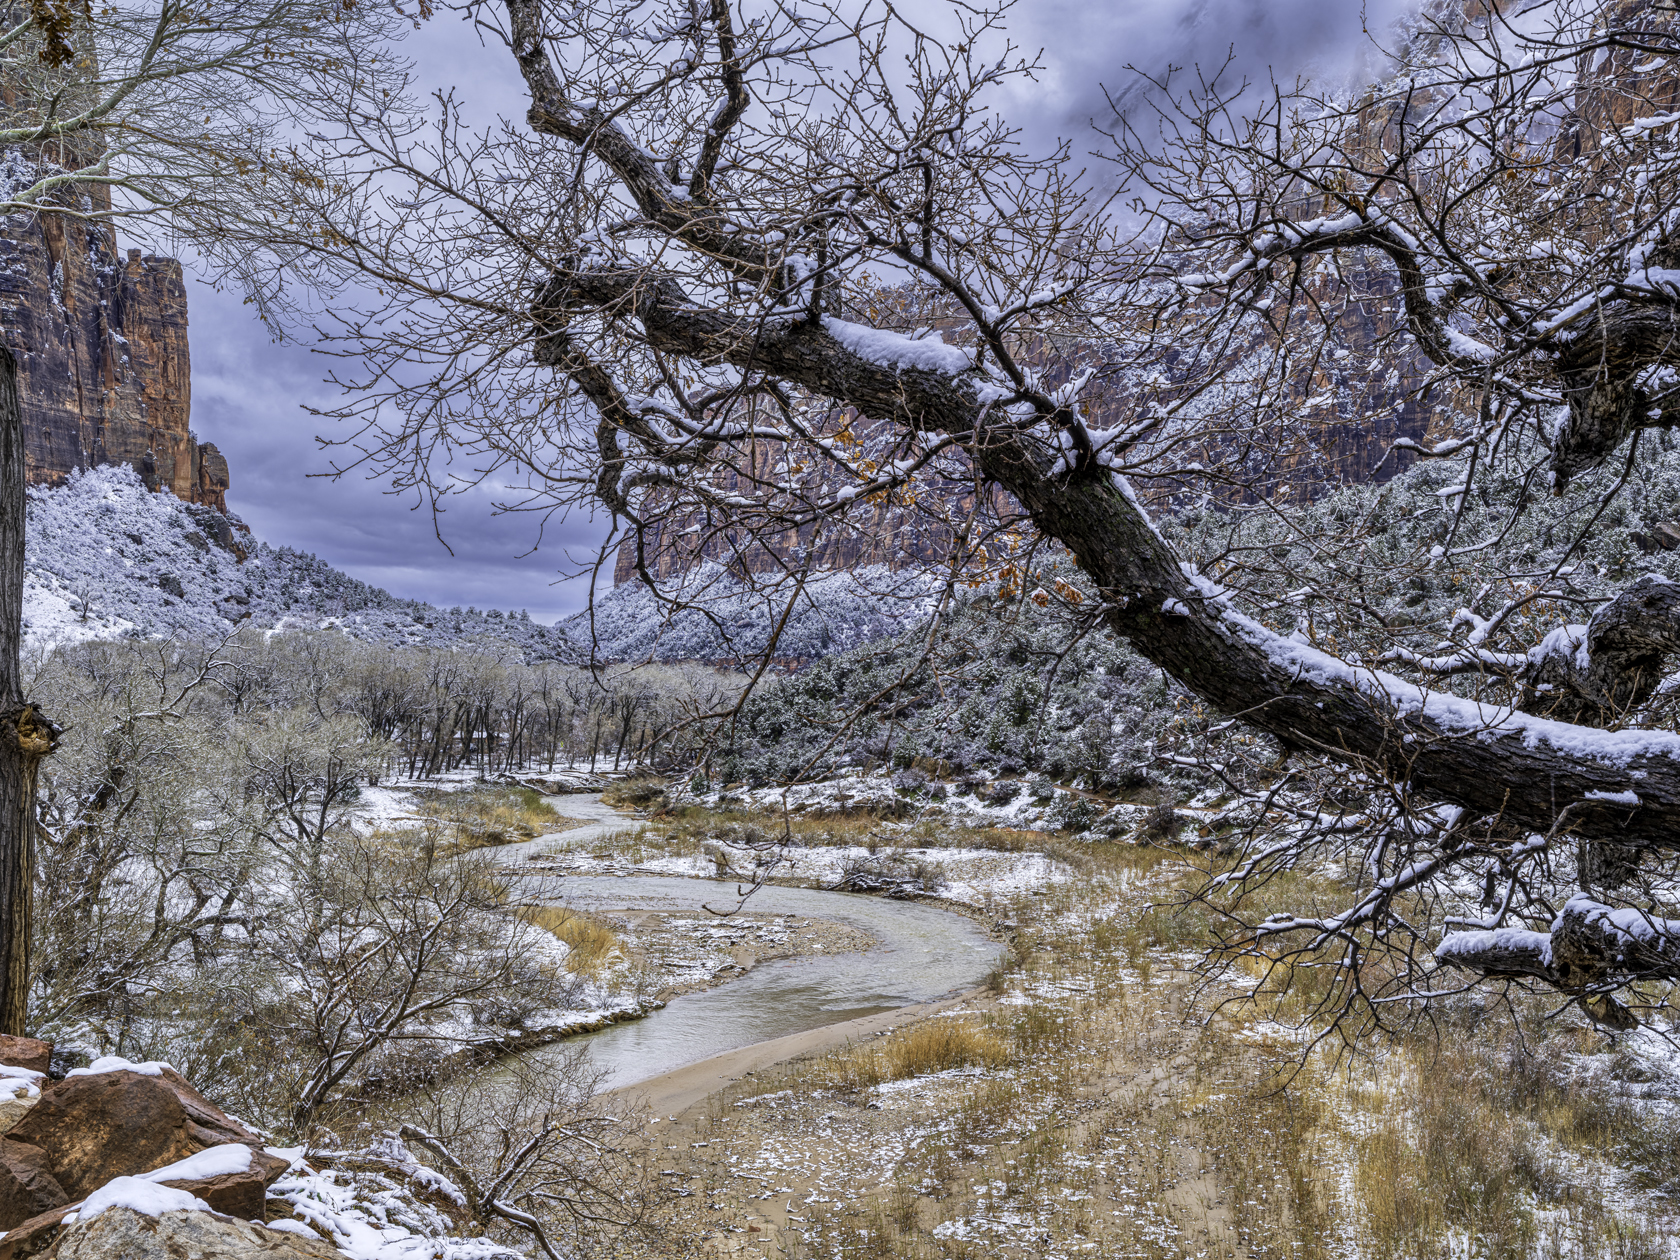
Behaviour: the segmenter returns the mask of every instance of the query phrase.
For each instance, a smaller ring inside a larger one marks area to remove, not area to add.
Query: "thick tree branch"
[[[1523,689],[1518,705],[1527,711],[1596,727],[1611,726],[1648,699],[1663,676],[1663,659],[1680,649],[1680,587],[1657,575],[1646,575],[1596,612],[1587,626],[1565,626],[1551,634],[1531,652],[1521,674]]]
[[[1293,745],[1370,767],[1424,795],[1547,833],[1565,808],[1579,806],[1574,832],[1627,845],[1680,849],[1680,736],[1650,731],[1614,734],[1419,689],[1392,675],[1349,664],[1280,635],[1238,612],[1212,583],[1186,572],[1121,480],[1098,465],[1070,475],[1054,475],[1059,452],[1020,422],[991,423],[983,391],[996,388],[977,371],[950,373],[865,359],[837,339],[823,320],[751,320],[689,303],[675,279],[628,269],[578,271],[554,281],[533,312],[539,327],[553,327],[568,308],[632,314],[657,350],[774,374],[875,417],[919,430],[968,435],[982,471],[1023,505],[1040,531],[1062,542],[1105,594],[1107,625],[1204,699]],[[538,360],[558,364],[555,351],[539,341]]]

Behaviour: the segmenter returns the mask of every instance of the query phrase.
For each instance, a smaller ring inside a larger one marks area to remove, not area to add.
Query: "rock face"
[[[186,297],[180,263],[131,249],[121,257],[112,227],[51,215],[11,215],[0,220],[0,329],[19,362],[28,476],[32,483],[59,484],[72,470],[107,463],[132,463],[151,488],[167,488],[184,500],[226,511],[227,462],[212,443],[200,444],[189,428],[190,384]]]
[[[66,1205],[69,1199],[62,1187],[52,1175],[46,1153],[38,1147],[6,1138],[0,1138],[0,1226],[9,1229],[35,1216]]]
[[[253,1147],[251,1166],[264,1184],[284,1171],[285,1162],[260,1151],[260,1140],[202,1097],[175,1073],[166,1069],[157,1077],[129,1071],[112,1071],[68,1078],[44,1089],[37,1105],[7,1134],[8,1141],[36,1146],[47,1152],[51,1174],[71,1201],[80,1200],[113,1178],[147,1172],[184,1159],[206,1148],[234,1142]],[[232,1187],[228,1192],[236,1197],[243,1192]]]
[[[170,1211],[154,1217],[123,1207],[111,1207],[85,1223],[78,1222],[63,1231],[46,1255],[57,1260],[204,1260],[259,1260],[344,1260],[344,1254],[320,1239],[202,1212]]]
[[[49,1071],[53,1045],[49,1042],[33,1038],[0,1034],[0,1064],[31,1070],[45,1074]]]

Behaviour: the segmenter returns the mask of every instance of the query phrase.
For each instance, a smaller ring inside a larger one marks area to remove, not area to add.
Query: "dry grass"
[[[823,1088],[855,1090],[871,1088],[884,1082],[929,1075],[954,1068],[979,1067],[994,1069],[1008,1066],[1013,1060],[1013,1047],[998,1032],[970,1019],[939,1018],[923,1022],[871,1042],[851,1045],[821,1057],[809,1071],[809,1080]]]
[[[651,775],[636,775],[612,783],[601,792],[601,801],[613,807],[660,810],[668,806],[667,783],[662,777]]]
[[[783,844],[804,848],[860,847],[872,854],[903,849],[978,849],[1009,853],[1040,852],[1082,871],[1091,869],[1096,856],[1110,850],[1126,854],[1116,859],[1148,869],[1167,859],[1165,851],[1144,846],[1092,844],[1070,841],[1047,832],[1004,828],[953,826],[941,821],[924,821],[905,826],[868,811],[811,816],[734,810],[717,811],[688,806],[661,815],[656,826],[647,827],[639,840],[650,849],[662,845],[667,853],[689,853],[706,847],[748,851]]]
[[[520,917],[552,934],[569,947],[565,965],[570,972],[587,976],[598,975],[604,967],[624,958],[623,945],[610,929],[590,917],[562,907],[550,906],[531,906],[520,909]]]
[[[1663,1112],[1640,1110],[1623,1091],[1594,1084],[1593,1065],[1617,1071],[1600,1037],[1547,1023],[1544,1011],[1526,1012],[1520,1034],[1472,1011],[1435,1025],[1427,1039],[1391,1039],[1360,1060],[1297,1062],[1302,1040],[1291,1026],[1310,1015],[1313,991],[1275,992],[1259,1004],[1211,1012],[1231,991],[1199,990],[1189,969],[1211,925],[1202,910],[1165,908],[1199,874],[1156,852],[1109,845],[1093,850],[1093,876],[1012,906],[1021,927],[997,978],[1010,1000],[988,1016],[940,1017],[739,1085],[729,1099],[792,1094],[746,1114],[720,1101],[704,1158],[722,1159],[709,1192],[730,1228],[766,1223],[764,1239],[734,1256],[948,1260],[1036,1254],[1244,1260],[1393,1260],[1452,1256],[1475,1260],[1657,1260],[1674,1225],[1664,1199],[1634,1194],[1640,1184],[1671,1190],[1680,1144]],[[728,1200],[761,1140],[778,1186],[799,1185],[787,1160],[806,1135],[831,1125],[827,1190],[799,1193],[797,1216],[780,1217],[761,1194]],[[935,1079],[876,1112],[869,1107],[875,1086],[962,1065],[990,1071]],[[896,1150],[884,1181],[875,1151]],[[740,1131],[743,1114],[761,1118],[763,1130]],[[1328,890],[1302,885],[1289,895],[1306,898]],[[856,1158],[855,1171],[834,1170],[834,1160]]]
[[[462,852],[514,843],[584,824],[578,820],[563,818],[536,792],[526,788],[481,785],[466,789],[422,794],[419,813],[423,819],[441,824],[454,851]]]

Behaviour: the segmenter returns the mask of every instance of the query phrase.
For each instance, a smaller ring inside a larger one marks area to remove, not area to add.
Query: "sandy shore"
[[[901,1007],[734,1049],[612,1092],[616,1096],[643,1103],[661,1120],[682,1122],[685,1113],[700,1105],[712,1094],[747,1075],[787,1061],[821,1053],[943,1011],[978,996],[983,990],[976,989],[944,1000]]]

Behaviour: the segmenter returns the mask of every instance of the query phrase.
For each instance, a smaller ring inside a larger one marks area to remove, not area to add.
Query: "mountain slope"
[[[149,492],[131,466],[111,465],[72,474],[60,488],[31,487],[26,538],[25,636],[29,645],[41,648],[93,638],[172,635],[196,640],[219,639],[243,623],[265,628],[338,628],[360,640],[398,645],[442,645],[473,640],[500,640],[516,648],[526,660],[575,659],[566,631],[532,621],[527,614],[442,608],[401,598],[348,576],[311,554],[237,539],[250,552],[241,563],[225,519],[210,509],[182,502],[171,494]]]

